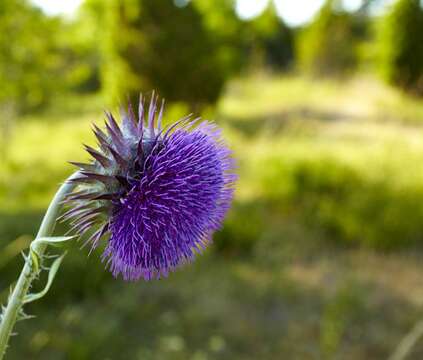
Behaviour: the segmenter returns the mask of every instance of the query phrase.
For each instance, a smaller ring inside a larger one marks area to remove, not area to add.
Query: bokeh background
[[[90,123],[102,124],[104,107],[117,112],[119,104],[155,89],[167,99],[166,121],[173,121],[191,110],[220,124],[238,160],[240,178],[233,207],[223,229],[214,236],[215,243],[196,263],[160,281],[129,283],[113,279],[100,262],[98,252],[89,256],[74,243],[48,295],[41,301],[27,306],[26,311],[37,318],[18,323],[7,359],[163,359],[182,360],[232,359],[388,359],[406,339],[410,340],[406,355],[392,359],[423,359],[423,276],[423,8],[419,0],[277,0],[273,2],[254,0],[88,0],[82,1],[0,0],[0,300],[3,304],[23,262],[20,252],[27,247],[57,186],[74,170],[66,161],[87,159],[80,143],[95,144]],[[43,287],[44,277],[34,285],[34,290]]]

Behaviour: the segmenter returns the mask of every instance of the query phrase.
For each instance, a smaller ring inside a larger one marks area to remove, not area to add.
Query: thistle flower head
[[[153,94],[147,110],[141,97],[137,117],[130,104],[127,111],[121,111],[121,127],[110,112],[106,112],[105,131],[94,125],[93,131],[98,141],[99,149],[84,146],[93,159],[90,163],[72,163],[80,169],[80,175],[74,179],[78,186],[67,198],[70,207],[62,218],[71,221],[72,229],[80,235],[89,234],[87,242],[93,248],[97,247],[103,238],[108,240],[102,258],[115,277],[121,274],[125,280],[151,279],[166,275],[184,263],[192,261],[196,253],[204,249],[211,240],[212,233],[219,228],[232,200],[233,188],[236,177],[233,171],[234,164],[229,150],[222,141],[220,130],[211,123],[187,116],[166,129],[162,129],[163,102],[158,110],[158,98]]]

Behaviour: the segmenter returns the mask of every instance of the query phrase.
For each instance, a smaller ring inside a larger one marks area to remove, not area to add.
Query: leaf
[[[47,283],[45,287],[42,291],[39,292],[34,294],[29,294],[24,297],[23,303],[25,304],[39,299],[46,295],[49,290],[57,272],[60,266],[62,261],[66,254],[66,251],[65,253],[56,259],[51,266],[49,271]],[[65,241],[67,240],[63,240],[61,241]]]
[[[63,236],[59,237],[43,237],[35,239],[31,244],[32,249],[35,245],[42,244],[50,245],[58,247],[63,243],[72,239],[76,237],[74,236]]]
[[[44,237],[38,238],[33,241],[30,246],[30,255],[35,268],[35,271],[38,272],[40,268],[40,260],[41,258],[36,249],[37,246],[42,244],[47,245],[56,246],[54,247],[59,247],[65,242],[70,240],[74,238],[76,236],[62,236],[60,237]]]

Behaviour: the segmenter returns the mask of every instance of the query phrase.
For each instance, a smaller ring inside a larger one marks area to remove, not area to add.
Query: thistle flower
[[[166,129],[161,128],[164,101],[158,111],[158,99],[153,92],[148,111],[145,111],[144,100],[140,97],[138,119],[130,104],[127,111],[121,111],[122,122],[120,127],[112,114],[106,111],[105,132],[95,125],[93,131],[98,141],[99,149],[84,146],[93,159],[91,163],[72,163],[80,169],[80,175],[72,180],[78,184],[77,189],[66,198],[71,207],[63,216],[63,220],[71,220],[72,230],[80,235],[89,234],[87,242],[95,249],[103,238],[108,239],[102,258],[115,277],[121,274],[124,280],[151,279],[166,275],[184,263],[192,261],[196,253],[201,251],[210,243],[213,232],[219,228],[231,203],[236,176],[233,172],[234,164],[230,151],[222,142],[220,130],[212,123],[187,116]]]

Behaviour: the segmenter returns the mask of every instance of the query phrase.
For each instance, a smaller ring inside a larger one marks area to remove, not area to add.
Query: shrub
[[[363,24],[353,15],[335,7],[335,1],[328,0],[312,24],[301,32],[298,37],[297,54],[300,68],[305,71],[317,75],[342,75],[351,71],[357,64],[357,47],[362,31]]]
[[[54,92],[58,90],[60,82],[57,81],[56,76],[59,72],[61,64],[56,52],[58,44],[55,36],[60,24],[57,19],[47,17],[38,9],[23,0],[1,0],[0,5],[0,77],[1,81],[0,92],[0,107],[5,106],[19,112],[27,111],[44,105]]]
[[[268,200],[276,204],[281,204],[280,215],[294,213],[306,225],[317,230],[323,231],[327,238],[345,244],[357,244],[375,248],[385,249],[396,248],[423,243],[421,220],[423,216],[423,188],[418,186],[397,187],[391,179],[379,178],[373,179],[359,172],[355,169],[332,159],[315,159],[311,160],[298,160],[288,165],[277,159],[267,166],[273,168],[272,172],[265,175],[262,181],[263,192]]]
[[[250,56],[257,61],[257,56],[259,62],[264,65],[277,70],[282,70],[287,68],[291,65],[294,58],[294,39],[292,31],[277,14],[275,7],[272,3],[259,17],[249,21],[246,25],[247,38],[250,49],[249,50]]]
[[[245,34],[245,24],[238,17],[235,10],[235,0],[196,0],[191,2],[194,7],[199,11],[203,19],[203,23],[215,47],[215,55],[218,59],[225,77],[238,72],[247,64],[247,58],[244,53],[247,48]],[[188,0],[179,0],[186,2]]]
[[[271,215],[265,204],[258,202],[235,202],[234,206],[229,215],[222,230],[216,233],[214,237],[215,246],[216,250],[226,253],[233,253],[231,252],[246,254],[250,253],[257,242],[260,242],[266,229],[265,222],[269,220],[269,215]]]
[[[133,98],[137,96],[140,90],[156,89],[169,101],[180,101],[189,103],[193,108],[216,102],[225,82],[225,70],[215,42],[203,22],[203,17],[193,4],[189,3],[182,7],[175,6],[173,0],[110,0],[105,6],[104,20],[102,26],[105,30],[103,52],[102,85],[110,100],[115,102],[128,94]]]
[[[405,90],[418,95],[423,95],[423,42],[420,35],[423,33],[423,10],[419,0],[399,0],[392,8],[383,21],[381,27],[379,40],[381,52],[381,69],[386,80],[391,83]]]

